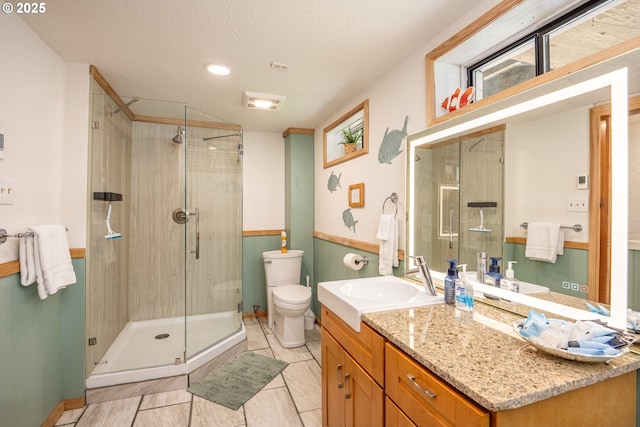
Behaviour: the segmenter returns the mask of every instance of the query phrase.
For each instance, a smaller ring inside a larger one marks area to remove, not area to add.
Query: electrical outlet
[[[580,289],[580,285],[576,283],[571,283],[571,290],[574,291],[579,291]]]
[[[571,212],[588,212],[589,206],[589,201],[588,197],[567,197],[566,202],[566,211]]]
[[[562,284],[562,288],[565,289],[570,289],[570,282],[566,281],[563,281]]]
[[[0,176],[0,204],[5,204],[5,205],[14,203],[14,196],[15,192],[14,183],[14,179],[10,177]]]

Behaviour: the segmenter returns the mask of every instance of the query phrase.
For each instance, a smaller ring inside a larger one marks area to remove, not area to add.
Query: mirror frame
[[[369,100],[367,99],[356,106],[323,129],[323,167],[326,168],[339,164],[368,153],[369,149]],[[363,125],[364,133],[362,139],[362,148],[357,150],[354,152],[329,160],[327,158],[327,135],[341,124],[349,119],[361,111],[363,111]]]
[[[612,327],[626,329],[627,306],[628,258],[627,242],[628,235],[628,68],[622,68],[560,89],[490,113],[454,124],[445,124],[424,130],[407,138],[407,159],[415,159],[415,148],[421,145],[434,143],[501,122],[509,118],[601,89],[610,88],[611,116],[611,182],[612,186],[611,237],[611,268],[610,272],[611,294],[611,317],[599,316]],[[577,319],[593,318],[595,314],[585,310],[575,309],[526,295],[510,293],[503,295],[511,300],[536,308]],[[408,184],[415,179],[415,163],[410,161],[407,168],[408,206],[407,237],[406,242],[407,246],[406,253],[415,255],[414,250],[415,239],[411,230],[415,230],[415,215],[411,215],[415,200],[414,192],[415,186]],[[489,291],[498,296],[498,289],[477,283],[477,291]],[[407,267],[411,268],[412,260]]]

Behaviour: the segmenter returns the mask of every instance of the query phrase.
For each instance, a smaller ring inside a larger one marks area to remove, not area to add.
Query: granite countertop
[[[508,311],[477,302],[473,313],[464,312],[446,304],[363,314],[361,318],[364,322],[442,379],[489,411],[513,409],[630,372],[640,368],[640,356],[630,352],[607,363],[588,363],[565,360],[536,350],[524,342],[512,329],[512,324],[523,318]]]

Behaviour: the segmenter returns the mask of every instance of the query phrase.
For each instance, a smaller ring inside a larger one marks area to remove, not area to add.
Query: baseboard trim
[[[65,410],[70,410],[77,409],[81,408],[85,406],[85,397],[78,397],[80,398],[69,399],[61,401],[58,403],[52,412],[42,424],[41,427],[53,427],[63,414]]]

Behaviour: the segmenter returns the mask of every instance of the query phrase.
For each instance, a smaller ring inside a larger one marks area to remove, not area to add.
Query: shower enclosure
[[[244,340],[241,299],[242,261],[242,133],[239,126],[227,124],[195,109],[179,104],[141,99],[130,106],[134,114],[125,114],[99,86],[94,84],[90,157],[91,190],[89,205],[89,244],[87,256],[86,371],[87,387],[91,388],[189,373]],[[107,201],[93,193],[110,193],[122,196],[122,200]],[[107,225],[122,237],[107,240]],[[110,203],[111,213],[108,225],[106,215]]]
[[[485,131],[456,138],[437,144],[416,149],[415,165],[414,222],[415,230],[414,255],[424,255],[433,270],[446,272],[449,258],[468,264],[469,271],[475,271],[477,252],[485,252],[490,256],[503,256],[503,221],[504,129],[489,129]]]

